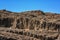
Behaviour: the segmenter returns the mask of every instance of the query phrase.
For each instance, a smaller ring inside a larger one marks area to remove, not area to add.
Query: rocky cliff
[[[5,10],[0,10],[0,40],[59,40],[60,38],[60,14],[44,13],[44,12],[39,10],[29,11],[17,13],[18,12],[13,12]]]

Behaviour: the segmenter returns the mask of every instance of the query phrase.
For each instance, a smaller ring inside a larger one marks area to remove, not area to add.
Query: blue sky
[[[55,13],[60,13],[60,0],[0,0],[0,11],[1,9],[5,9],[15,12],[19,12],[31,10],[41,10],[45,12],[55,12],[53,13],[57,12]]]

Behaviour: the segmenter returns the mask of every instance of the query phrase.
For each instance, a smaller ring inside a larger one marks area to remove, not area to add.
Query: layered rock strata
[[[0,40],[59,40],[60,36],[59,37],[60,33],[60,14],[57,14],[45,13],[39,10],[32,11],[20,12],[21,13],[12,12],[5,10],[0,10]],[[9,35],[9,36],[8,37],[8,35]],[[19,35],[19,36],[18,37],[18,35]],[[11,38],[11,36],[12,36],[12,37]],[[14,36],[15,36],[15,37],[14,38]],[[28,37],[28,38],[27,39],[27,37]]]

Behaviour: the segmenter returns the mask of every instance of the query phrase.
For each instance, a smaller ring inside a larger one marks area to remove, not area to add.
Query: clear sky
[[[5,9],[15,12],[19,12],[31,10],[41,10],[45,12],[55,12],[53,13],[57,12],[55,13],[60,13],[60,0],[0,0],[0,11],[1,9]]]

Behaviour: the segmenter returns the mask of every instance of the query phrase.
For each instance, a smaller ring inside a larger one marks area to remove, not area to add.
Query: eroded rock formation
[[[11,12],[6,10],[0,10],[0,30],[1,32],[0,32],[0,40],[59,40],[60,36],[59,36],[60,34],[59,33],[60,33],[60,14],[49,14],[49,13],[45,13],[39,10],[36,10],[36,11],[27,11],[27,12],[21,12],[21,13]],[[10,35],[9,37],[8,35]],[[14,35],[16,36],[14,37]],[[18,37],[18,35],[20,36]],[[17,38],[15,39],[15,37]],[[10,37],[13,36],[13,37]],[[21,30],[22,30],[22,31]],[[5,33],[5,34],[4,34]],[[13,34],[14,34],[14,35]],[[15,34],[16,34],[16,35]],[[2,35],[3,35],[3,36]],[[5,35],[5,36],[4,36]],[[21,37],[22,37],[22,38]],[[27,38],[28,37],[28,38]]]

